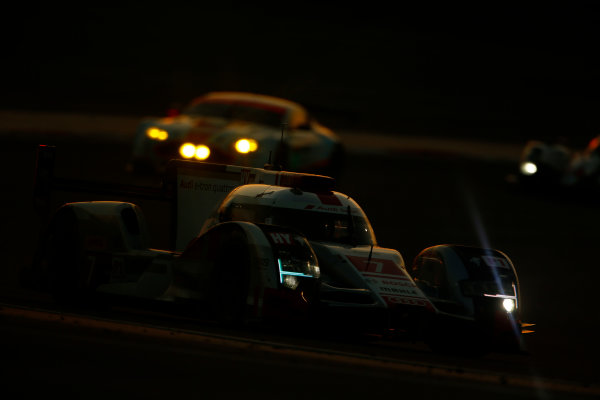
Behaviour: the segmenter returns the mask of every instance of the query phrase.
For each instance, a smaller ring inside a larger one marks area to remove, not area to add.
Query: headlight
[[[299,284],[299,278],[303,277],[308,278],[320,278],[320,270],[317,264],[314,262],[306,260],[301,260],[291,257],[284,257],[277,259],[279,269],[280,281],[282,285],[291,289],[296,289]]]
[[[286,287],[290,288],[290,289],[294,290],[298,287],[300,282],[299,281],[298,277],[293,275],[284,275],[281,283]]]
[[[199,160],[203,160],[207,159],[210,155],[210,148],[205,145],[199,145],[197,146],[191,143],[185,143],[180,146],[179,152],[182,157],[188,159],[195,158]]]
[[[504,299],[502,303],[503,308],[509,313],[511,313],[515,308],[515,301],[512,299]]]
[[[538,169],[535,163],[529,162],[525,162],[521,164],[521,172],[526,175],[532,175],[536,173]]]
[[[146,131],[146,136],[154,140],[163,141],[167,139],[168,137],[168,133],[164,130],[160,129],[156,127],[149,127]]]
[[[196,147],[195,156],[195,158],[200,160],[204,160],[208,158],[210,154],[210,150],[207,146],[203,145],[201,145]]]
[[[244,154],[256,151],[258,147],[258,144],[256,140],[252,139],[239,139],[235,144],[235,148],[237,152]]]
[[[185,158],[193,158],[196,152],[196,146],[190,143],[184,143],[180,148],[180,155]]]

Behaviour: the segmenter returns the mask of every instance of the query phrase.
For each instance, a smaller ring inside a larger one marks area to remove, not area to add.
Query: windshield
[[[356,246],[361,245],[376,245],[374,234],[368,220],[361,215],[332,213],[298,209],[283,208],[261,205],[251,205],[232,202],[226,205],[220,210],[220,222],[235,220],[286,226],[294,229],[302,233],[310,240],[331,242]]]
[[[203,101],[190,105],[184,112],[184,114],[196,117],[198,116],[215,117],[249,122],[277,127],[279,127],[285,122],[286,112],[285,108],[246,101],[244,102],[239,101],[211,100],[209,101]]]

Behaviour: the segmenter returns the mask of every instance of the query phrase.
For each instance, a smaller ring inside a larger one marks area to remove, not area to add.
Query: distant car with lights
[[[575,193],[597,191],[600,187],[600,136],[592,139],[583,150],[572,149],[559,142],[549,142],[534,140],[528,141],[522,152],[519,164],[519,170],[517,174],[511,174],[507,177],[509,182],[518,184],[522,187],[530,189],[543,189],[558,190],[564,193],[568,192]]]
[[[519,164],[518,178],[518,182],[528,185],[541,185],[545,186],[554,185],[562,185],[569,169],[571,160],[573,155],[571,149],[560,143],[553,143],[536,140],[530,140],[526,144],[522,151]]]
[[[513,341],[517,343],[521,333],[519,290],[515,270],[507,256],[497,251],[455,246],[439,246],[427,249],[417,257],[409,272],[398,250],[378,246],[371,224],[361,207],[349,196],[335,191],[333,178],[325,176],[211,163],[172,160],[167,167],[163,187],[153,195],[168,201],[173,217],[171,249],[159,250],[150,248],[146,219],[139,205],[121,201],[89,201],[64,204],[55,212],[39,246],[35,263],[24,275],[27,282],[52,292],[57,299],[80,303],[90,296],[104,295],[140,298],[177,304],[194,304],[222,321],[244,323],[271,320],[299,320],[379,332],[400,331],[438,343],[448,338],[447,329],[481,333],[478,337],[504,332],[506,325],[490,325],[491,332],[479,329],[488,326],[486,321],[502,317],[514,323]],[[43,204],[51,168],[38,161],[36,204]],[[67,182],[63,180],[51,186],[72,191],[79,181]],[[106,191],[132,196],[132,192],[113,187]],[[151,191],[145,190],[140,195],[152,197]]]
[[[330,129],[319,123],[302,105],[286,99],[253,93],[239,92],[211,92],[194,99],[177,115],[160,118],[147,118],[139,123],[133,145],[131,168],[140,171],[161,171],[170,159],[186,159],[254,167],[261,167],[267,163],[283,166],[285,170],[334,175],[338,174],[344,158],[344,149],[340,138]]]

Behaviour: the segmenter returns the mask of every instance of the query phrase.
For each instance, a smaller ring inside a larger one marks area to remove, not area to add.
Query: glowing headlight
[[[310,261],[305,261],[303,262],[299,260],[290,258],[283,259],[279,258],[277,261],[279,267],[280,283],[291,289],[296,289],[299,284],[299,277],[312,278],[319,278],[320,274],[320,270],[317,265]]]
[[[167,139],[168,137],[168,133],[164,130],[154,127],[149,127],[146,131],[146,136],[154,140],[163,141]]]
[[[205,145],[199,145],[197,146],[191,143],[185,143],[180,147],[179,151],[181,156],[188,159],[195,158],[199,160],[203,160],[207,159],[210,155],[210,148]]]
[[[258,143],[253,139],[239,139],[235,144],[235,148],[237,152],[245,154],[247,153],[256,151],[258,147]]]
[[[511,312],[515,309],[515,301],[512,299],[504,299],[502,303],[503,307],[506,311],[510,313]]]
[[[210,154],[210,149],[206,146],[204,145],[200,145],[196,147],[195,154],[195,158],[199,160],[204,160],[208,158]]]
[[[531,162],[525,162],[521,164],[521,172],[526,175],[532,175],[536,173],[537,171],[537,165]]]
[[[180,155],[184,158],[193,158],[196,153],[196,146],[190,143],[185,143],[180,147],[179,152],[180,150]]]
[[[200,145],[196,146],[191,143],[185,143],[180,147],[179,151],[181,156],[188,159],[195,158],[199,160],[203,160],[207,159],[210,155],[210,148],[205,145]]]
[[[287,287],[293,290],[294,290],[298,287],[300,282],[299,281],[297,277],[292,275],[284,275],[283,278],[282,284]]]

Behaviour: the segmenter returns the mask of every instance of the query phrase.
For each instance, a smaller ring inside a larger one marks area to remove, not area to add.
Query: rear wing
[[[113,196],[115,201],[125,198],[134,198],[164,201],[170,204],[171,222],[171,250],[182,251],[189,242],[197,236],[205,222],[218,208],[227,195],[238,186],[255,183],[300,188],[307,191],[332,191],[335,186],[334,178],[326,176],[248,167],[182,160],[171,160],[167,165],[161,187],[149,187],[82,180],[67,179],[54,176],[54,166],[56,155],[56,147],[40,145],[37,150],[34,183],[34,207],[38,212],[46,214],[50,211],[50,196],[53,191],[61,190]]]

